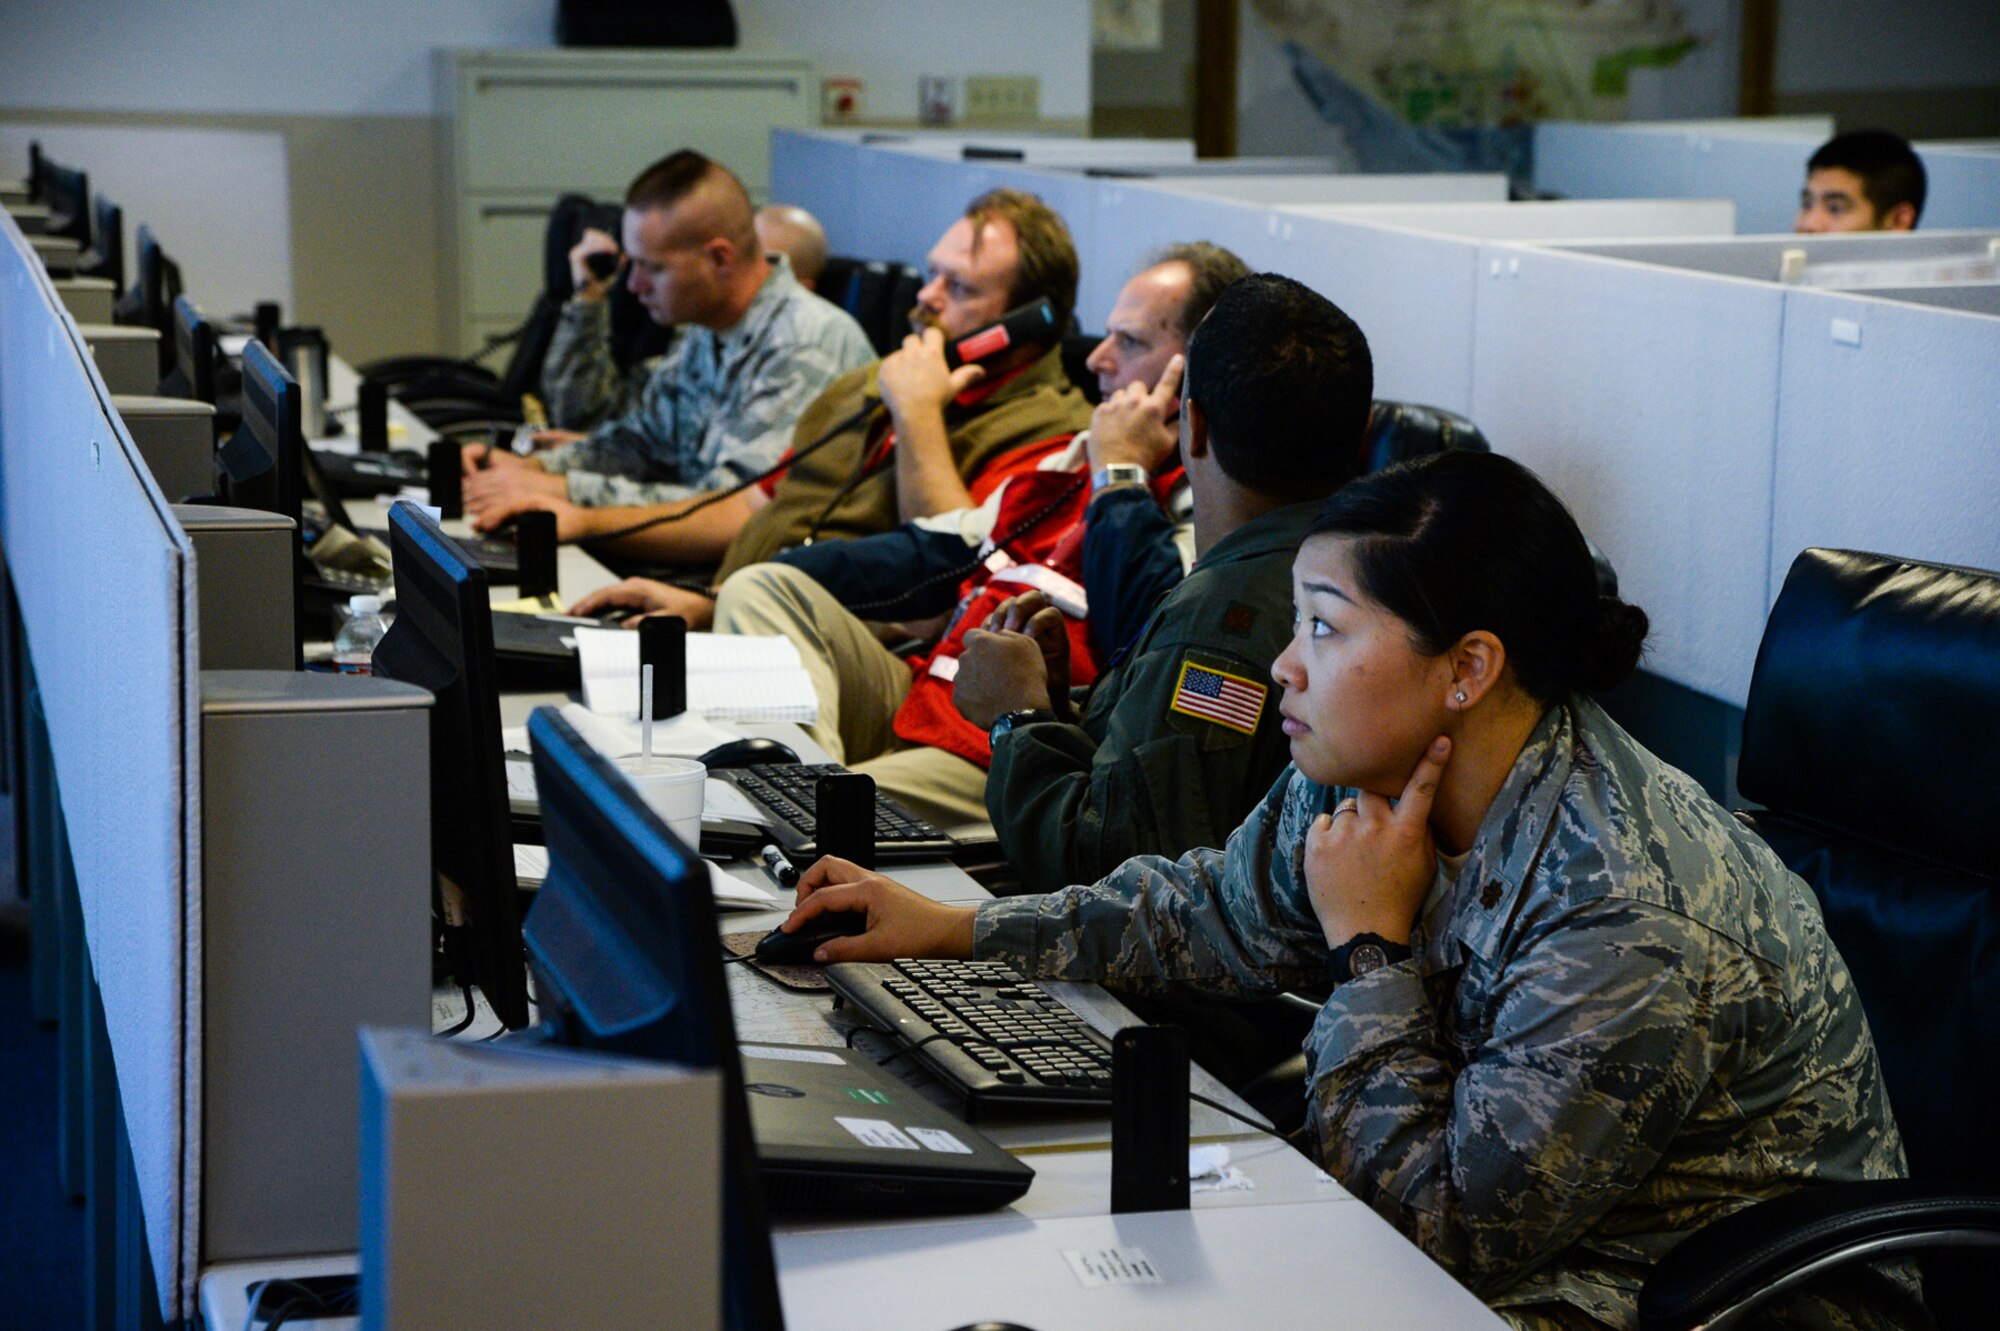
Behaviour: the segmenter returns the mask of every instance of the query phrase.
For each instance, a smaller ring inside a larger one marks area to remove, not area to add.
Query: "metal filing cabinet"
[[[439,51],[438,94],[450,188],[447,205],[456,248],[446,300],[458,349],[467,353],[522,321],[542,287],[542,241],[549,210],[560,193],[577,192],[605,202],[619,202],[630,180],[647,165],[680,147],[695,147],[736,172],[759,205],[768,201],[770,130],[805,127],[818,118],[814,65],[806,58],[770,53],[578,50],[514,51]]]

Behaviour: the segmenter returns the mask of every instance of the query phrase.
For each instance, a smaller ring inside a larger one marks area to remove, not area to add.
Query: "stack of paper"
[[[769,888],[723,869],[715,863],[703,860],[715,904],[721,909],[764,910],[789,908],[790,901]],[[549,857],[545,847],[516,844],[513,848],[517,881],[522,889],[538,890],[548,875]]]
[[[717,721],[790,721],[809,726],[817,721],[818,699],[794,644],[784,637],[688,633],[687,638],[687,710]],[[637,720],[639,712],[639,634],[628,630],[579,628],[576,634],[585,706],[601,716]]]

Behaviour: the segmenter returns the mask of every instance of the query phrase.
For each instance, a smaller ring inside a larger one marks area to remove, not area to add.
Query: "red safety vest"
[[[1006,486],[982,564],[962,582],[959,608],[945,635],[930,653],[913,659],[916,679],[894,719],[895,734],[905,741],[938,747],[990,768],[992,754],[987,732],[964,719],[952,703],[952,692],[965,633],[981,626],[1003,601],[1030,590],[1041,589],[1063,613],[1070,640],[1071,684],[1088,686],[1099,668],[1087,629],[1087,599],[1081,581],[1086,509],[1091,496],[1087,464],[1080,470],[1016,473]],[[1157,501],[1164,504],[1185,474],[1177,467],[1148,481]]]

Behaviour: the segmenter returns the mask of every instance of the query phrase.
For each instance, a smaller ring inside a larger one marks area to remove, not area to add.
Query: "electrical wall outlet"
[[[1039,119],[1039,78],[1031,75],[966,76],[963,119],[966,124],[987,126],[1031,124]]]

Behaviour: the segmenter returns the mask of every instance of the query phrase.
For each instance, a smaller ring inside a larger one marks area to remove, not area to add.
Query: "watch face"
[[[1349,958],[1349,969],[1352,976],[1358,979],[1388,964],[1388,958],[1384,949],[1379,944],[1368,942],[1356,945]]]

